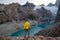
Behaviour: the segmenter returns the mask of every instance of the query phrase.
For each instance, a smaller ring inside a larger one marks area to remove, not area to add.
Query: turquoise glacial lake
[[[35,36],[33,35],[39,32],[39,31],[49,26],[50,25],[52,24],[46,23],[42,23],[42,24],[35,26],[31,26],[30,30],[29,31],[30,36]],[[15,32],[9,36],[20,36],[20,37],[24,36],[25,30],[23,29],[18,30],[17,32]]]

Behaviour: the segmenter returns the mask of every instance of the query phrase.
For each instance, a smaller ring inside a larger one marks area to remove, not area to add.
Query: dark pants
[[[25,38],[27,35],[26,33],[28,33],[28,37],[29,37],[29,30],[25,30]]]

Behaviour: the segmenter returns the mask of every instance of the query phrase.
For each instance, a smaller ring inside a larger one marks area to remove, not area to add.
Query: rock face
[[[40,17],[41,15],[41,21],[46,22],[49,20],[50,21],[52,15],[51,11],[47,10],[43,7],[40,9],[35,10],[37,11],[37,14],[38,12]]]
[[[56,20],[55,21],[56,23],[60,22],[60,4],[57,12]]]
[[[35,35],[39,35],[48,36],[55,37],[59,37],[60,35],[60,4],[59,6],[59,10],[58,8],[57,16],[55,22],[55,24],[50,27],[44,29],[35,34]]]
[[[60,0],[57,0],[55,4],[58,8],[59,7],[60,1]]]

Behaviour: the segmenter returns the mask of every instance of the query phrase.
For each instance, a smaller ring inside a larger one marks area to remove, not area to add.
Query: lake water
[[[48,23],[44,23],[36,26],[32,26],[29,31],[30,36],[32,36],[41,30],[49,26],[49,24]],[[24,36],[25,30],[24,29],[20,29],[20,30],[16,32],[9,36]]]

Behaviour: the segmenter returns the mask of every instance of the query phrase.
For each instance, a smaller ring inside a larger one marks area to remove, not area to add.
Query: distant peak
[[[46,6],[43,4],[39,5],[42,6]]]
[[[26,2],[26,4],[22,6],[30,9],[32,9],[36,6],[32,3]]]
[[[51,6],[49,7],[54,6],[56,5],[50,2],[47,6]]]
[[[30,3],[28,2],[27,0],[26,4]]]
[[[36,6],[32,3],[29,3],[28,0],[25,5],[33,5]]]

